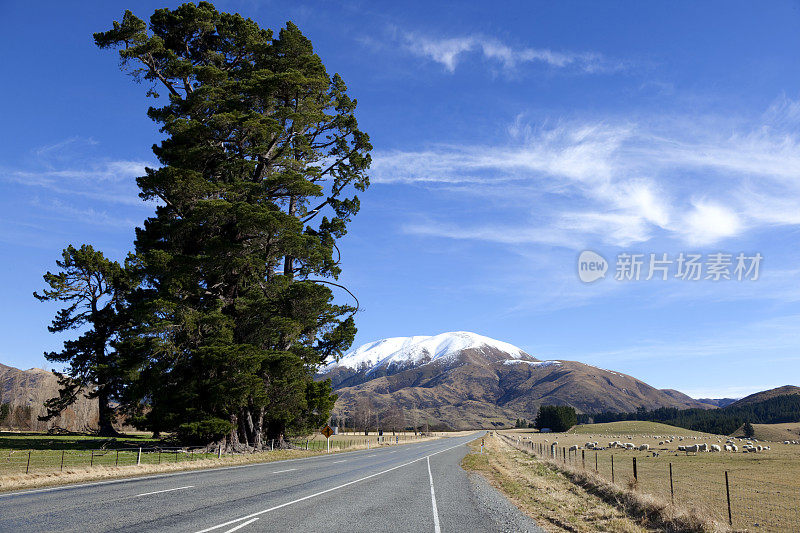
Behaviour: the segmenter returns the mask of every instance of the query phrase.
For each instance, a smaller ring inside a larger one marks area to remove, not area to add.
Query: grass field
[[[583,446],[588,441],[598,441],[600,446],[607,447],[610,440],[621,440],[639,445],[650,444],[650,452],[615,449],[606,449],[601,451],[581,450],[567,455],[566,463],[576,466],[594,470],[607,479],[612,479],[612,459],[614,482],[623,485],[633,484],[633,459],[636,458],[638,479],[637,489],[668,501],[671,499],[670,470],[671,465],[675,503],[687,507],[694,507],[721,521],[728,520],[725,475],[727,471],[731,497],[731,511],[734,527],[755,530],[784,531],[793,530],[800,521],[800,445],[785,445],[781,443],[770,443],[771,450],[758,453],[702,453],[689,455],[677,451],[677,445],[699,443],[724,444],[726,437],[699,433],[649,422],[619,422],[615,423],[578,426],[568,433],[546,434],[516,431],[509,434],[524,446],[540,444],[547,452],[551,444],[557,440],[560,451],[573,445]],[[675,440],[663,445],[657,444],[668,436],[684,437],[684,441]],[[653,451],[661,455],[654,458]]]
[[[129,434],[115,439],[86,435],[49,435],[45,433],[25,432],[1,432],[0,437],[0,487],[8,484],[9,476],[62,474],[73,471],[97,468],[119,468],[135,466],[172,468],[181,465],[190,469],[194,463],[217,459],[217,450],[204,447],[175,446],[168,441],[153,439],[150,433]],[[390,431],[380,437],[373,432],[367,436],[362,433],[333,435],[330,440],[331,451],[349,450],[386,445],[406,444],[410,442],[441,437],[442,433],[433,434],[429,437],[410,433],[399,433],[393,436]],[[328,444],[320,433],[289,439],[297,452],[321,453],[327,450]],[[267,441],[268,451],[271,443]]]
[[[760,440],[778,442],[782,442],[786,440],[800,440],[800,423],[785,423],[781,424],[753,424],[754,432],[754,437]],[[741,428],[732,434],[736,436],[743,436],[743,429]]]

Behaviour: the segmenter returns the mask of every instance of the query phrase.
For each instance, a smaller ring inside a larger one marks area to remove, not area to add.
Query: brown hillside
[[[759,392],[745,397],[730,405],[730,407],[736,407],[760,402],[779,396],[795,394],[800,394],[800,387],[791,385],[786,385],[784,386]]]
[[[43,402],[58,395],[59,388],[56,376],[51,372],[39,369],[20,370],[16,368],[0,364],[0,402],[11,405],[10,419],[3,422],[4,427],[27,430],[44,430],[56,426],[72,431],[84,431],[96,429],[98,420],[98,407],[96,399],[90,400],[81,396],[71,407],[66,409],[60,417],[48,422],[39,422],[37,417],[46,413]]]

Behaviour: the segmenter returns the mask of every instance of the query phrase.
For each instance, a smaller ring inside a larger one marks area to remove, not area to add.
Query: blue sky
[[[800,8],[797,3],[696,2],[522,2],[497,5],[484,2],[374,2],[320,3],[235,1],[215,3],[220,10],[237,11],[272,29],[292,19],[311,40],[330,71],[340,73],[359,102],[358,119],[374,143],[372,186],[362,197],[362,209],[342,242],[344,281],[361,299],[357,344],[391,336],[428,335],[454,330],[469,330],[512,343],[541,358],[577,360],[630,374],[660,388],[675,388],[696,396],[738,396],[787,383],[800,384]],[[0,89],[0,111],[4,134],[0,149],[0,232],[0,363],[50,368],[41,352],[58,348],[61,340],[45,330],[56,308],[31,298],[66,244],[91,243],[116,259],[132,248],[133,230],[153,209],[138,199],[134,178],[155,161],[149,148],[160,136],[146,116],[145,90],[118,71],[115,53],[95,49],[90,34],[105,29],[128,8],[144,19],[155,9],[178,2],[0,2],[0,18],[8,22],[0,36],[0,62],[6,75]],[[615,257],[621,253],[683,253],[760,253],[763,257],[758,281],[613,280]],[[578,280],[576,260],[585,248],[600,253],[612,263],[607,278],[588,285]]]

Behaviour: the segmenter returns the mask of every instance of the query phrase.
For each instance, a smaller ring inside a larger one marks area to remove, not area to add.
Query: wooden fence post
[[[119,466],[118,465],[119,459],[119,449],[117,449],[116,452],[115,467]]]
[[[137,465],[138,467],[141,463],[141,458],[142,448],[140,447],[138,448],[137,459]]]
[[[598,464],[598,452],[596,452],[595,455],[595,469],[596,473],[599,473]]]
[[[582,467],[584,471],[585,469],[585,450],[582,450]]]
[[[30,473],[29,472],[30,463],[31,455],[31,450],[29,450],[26,467],[26,474]]]
[[[732,526],[732,521],[731,502],[730,497],[729,480],[728,471],[725,471],[726,494],[727,498],[728,513],[729,521],[729,525]]]
[[[615,483],[614,466],[614,457],[612,453],[611,458],[611,476],[612,484]]]
[[[93,465],[94,452],[95,451],[91,450],[91,456],[90,463],[90,467],[94,466]]]
[[[670,488],[671,494],[671,501],[674,506],[674,491],[673,478],[673,474],[672,463],[669,463]]]
[[[64,459],[65,455],[65,450],[62,450],[62,454],[61,461],[60,471],[63,472]]]
[[[634,484],[638,483],[637,463],[637,461],[636,457],[633,457],[633,468]]]

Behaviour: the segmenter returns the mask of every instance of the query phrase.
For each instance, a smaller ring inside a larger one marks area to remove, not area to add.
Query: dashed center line
[[[174,491],[191,488],[194,486],[183,486],[185,487],[180,487],[168,489],[161,490],[150,492],[138,494],[133,497],[138,497],[156,494]]]
[[[254,522],[260,518],[254,518],[241,524],[230,529],[223,533],[231,533],[240,529]]]
[[[291,468],[293,469],[289,469],[277,471],[272,472],[272,474],[276,474],[288,472],[298,470],[295,468]]]
[[[335,461],[330,464],[334,464],[346,462],[346,460],[338,460],[340,461]]]

